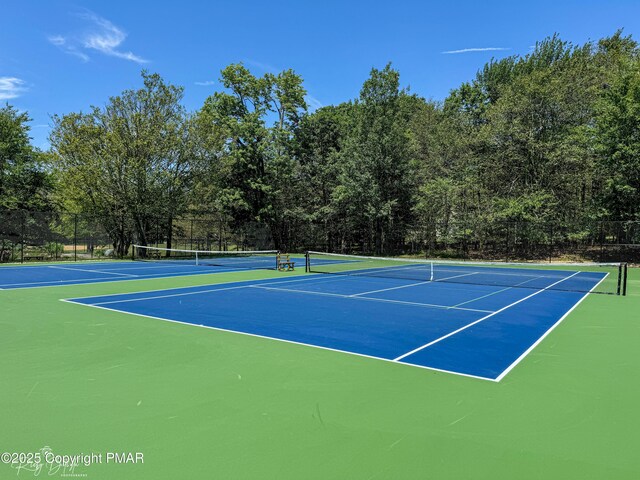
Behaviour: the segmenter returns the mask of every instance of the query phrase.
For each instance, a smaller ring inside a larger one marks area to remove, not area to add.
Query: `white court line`
[[[510,287],[504,288],[495,292],[490,293],[486,295],[485,295],[454,305],[454,307],[459,307],[459,306],[474,302],[494,295],[523,285],[528,282],[541,278],[545,278],[543,277],[535,277],[537,278],[530,279]]]
[[[262,335],[243,332],[211,326],[201,325],[142,314],[89,304],[81,303],[68,299],[61,299],[63,302],[92,307],[104,310],[158,320],[185,325],[204,328],[253,337],[260,338],[309,347],[383,361],[427,370],[452,374],[464,377],[490,381],[498,383],[513,368],[547,335],[574,309],[587,297],[587,293],[552,327],[543,336],[506,370],[497,378],[484,377],[455,371],[415,364],[406,361],[400,362],[396,359],[392,360],[385,358],[310,344]],[[317,280],[317,276],[306,276],[302,278],[271,283],[286,283],[309,280]],[[589,293],[595,289],[608,275],[607,274],[591,289]],[[543,291],[542,290],[512,304],[511,306]],[[569,278],[568,277],[555,283],[559,283]],[[163,289],[158,291],[172,290],[170,289]],[[576,272],[573,276],[582,272]]]
[[[582,272],[576,272],[573,274],[540,290],[535,292],[528,296],[514,302],[488,315],[466,325],[441,337],[408,352],[394,359],[394,361],[399,361],[406,357],[425,349],[475,325],[522,302],[547,290],[555,285],[571,278]]]
[[[305,294],[334,297],[347,299],[371,301],[386,303],[390,303],[422,307],[444,309],[451,309],[454,307],[443,305],[433,304],[386,299],[384,299],[373,297],[356,297],[351,295],[347,295],[334,293],[310,291],[294,289],[267,287],[260,285],[248,285],[248,287],[262,289]],[[483,313],[491,313],[492,311],[488,310],[484,310],[464,308],[455,308],[459,310],[469,311]]]
[[[237,265],[222,265],[218,264],[214,265],[208,265],[204,263],[197,265],[193,263],[171,264],[175,261],[170,260],[165,262],[158,262],[151,265],[148,264],[153,262],[137,261],[137,263],[130,263],[126,265],[133,265],[129,268],[125,268],[124,270],[138,270],[151,269],[174,268],[195,269],[201,269],[206,267],[225,268],[230,268],[235,269],[242,268],[246,269],[248,267],[241,267]],[[110,269],[99,270],[101,271],[111,271],[122,270],[124,269],[114,268]],[[270,266],[273,262],[262,262],[266,266]],[[135,265],[150,265],[148,266],[137,266]]]
[[[478,272],[474,272],[472,273],[462,274],[444,278],[432,281],[430,280],[424,281],[417,283],[381,289],[365,292],[349,295],[349,297],[358,297],[358,296],[387,291],[405,288],[427,284],[437,282],[443,282],[450,279],[455,278],[473,275]]]
[[[148,279],[156,279],[171,278],[181,276],[196,276],[217,274],[226,273],[243,273],[247,270],[231,269],[217,270],[212,269],[206,272],[200,273],[181,272],[162,274],[146,274],[138,275],[133,278],[128,278],[109,280],[110,277],[100,278],[88,278],[65,280],[56,280],[36,282],[24,282],[8,284],[2,284],[2,287],[13,287],[17,286],[21,289],[32,288],[38,288],[55,287],[73,285],[84,285],[96,283],[109,283],[133,281]],[[171,290],[177,287],[172,287],[165,290]],[[233,282],[238,282],[238,280],[233,280]],[[87,282],[85,283],[77,283],[79,282]]]
[[[553,274],[546,275],[539,275],[540,269],[518,269],[521,270],[517,272],[501,271],[496,271],[494,270],[488,271],[477,270],[473,273],[480,274],[484,274],[494,276],[510,276],[527,277],[550,278],[554,279],[559,278],[559,275],[553,273],[568,273],[572,271],[564,270],[546,270]],[[444,269],[437,269],[441,272],[446,271],[452,272],[459,271],[459,269],[446,268]],[[493,267],[497,270],[507,270],[511,267]],[[469,269],[470,266],[461,265],[461,267]],[[531,273],[523,273],[525,272],[533,272]]]
[[[58,266],[47,266],[47,268],[64,270],[71,271],[98,273],[102,274],[103,273],[110,275],[116,275],[134,277],[138,277],[138,275],[122,273],[117,273],[111,270],[107,271],[103,270],[88,269],[80,268],[74,268]]]
[[[407,362],[398,363],[393,360],[380,357],[327,347],[274,337],[263,335],[250,333],[206,325],[202,325],[159,317],[115,309],[106,307],[80,303],[65,299],[59,300],[71,304],[81,305],[118,313],[131,315],[178,324],[214,330],[257,338],[314,348],[335,352],[382,361],[397,365],[421,368],[422,369],[456,375],[464,377],[496,382],[494,378],[478,376],[454,371],[414,364]]]
[[[231,287],[214,288],[189,292],[184,292],[178,293],[120,300],[116,300],[104,302],[99,302],[91,305],[103,305],[117,303],[123,303],[146,300],[164,298],[193,295],[204,293],[253,287],[257,287],[263,285],[277,285],[287,283],[297,282],[311,279],[310,275],[301,278],[286,280],[275,279],[275,281],[267,281],[273,279],[258,279],[253,281],[259,282],[264,280],[265,283],[256,284],[238,285]],[[171,291],[198,288],[201,286],[187,286],[185,287],[173,287],[168,289],[164,289],[136,292],[120,294],[112,294],[97,296],[93,296],[68,299],[63,299],[69,301],[80,300],[84,298],[95,298],[121,296],[128,296],[144,294],[152,292]],[[232,280],[234,281],[220,283],[215,285],[237,284],[244,281]],[[252,280],[246,280],[245,282]]]
[[[237,289],[248,288],[250,285],[244,285],[240,286],[228,287],[209,289],[192,292],[186,292],[175,294],[160,295],[154,296],[120,300],[115,300],[103,302],[99,302],[87,305],[97,306],[104,305],[119,303],[125,303],[139,301],[154,300],[164,298],[168,298],[182,296],[186,296],[195,295],[220,291],[232,290]],[[138,292],[138,294],[143,294],[147,292]]]
[[[509,366],[495,379],[499,382],[503,378],[516,366],[539,344],[577,307],[591,292],[597,288],[600,283],[610,274],[608,273],[587,292],[553,325],[535,342],[524,352]]]
[[[103,305],[151,300],[174,297],[195,295],[215,292],[241,289],[246,288],[257,288],[269,290],[320,295],[344,298],[352,298],[360,300],[378,301],[379,302],[404,304],[409,305],[433,308],[450,309],[450,306],[428,304],[415,302],[409,302],[374,298],[370,297],[351,297],[346,295],[322,292],[316,292],[293,289],[277,288],[269,287],[265,285],[277,285],[285,282],[274,282],[258,284],[238,285],[230,287],[215,288],[190,292],[185,292],[170,294],[120,300],[112,300],[104,302],[98,302],[89,305]],[[476,312],[485,313],[492,312],[488,310],[483,310],[463,308],[459,308],[458,310],[472,311]],[[146,292],[140,292],[136,294],[145,293]],[[288,281],[293,282],[294,280]]]
[[[392,287],[364,292],[350,295],[346,296],[353,298],[363,295],[382,292],[387,291],[412,287],[432,283],[428,280],[420,282],[411,284]]]
[[[403,271],[417,269],[426,269],[430,266],[427,264],[420,264],[416,265],[401,265],[393,267],[371,267],[360,269],[339,271],[333,272],[328,272],[331,274],[340,274],[352,276],[375,276],[370,273],[373,272],[385,272],[396,271],[400,270]],[[311,273],[327,273],[321,271],[315,272],[312,271]],[[317,269],[324,265],[316,265]]]
[[[124,270],[138,270],[149,269],[174,268],[199,268],[199,266],[192,264],[185,263],[181,264],[160,263],[149,265],[149,262],[138,262],[126,264],[132,266],[129,268],[124,268]],[[103,271],[109,271],[122,270],[122,268],[110,268]],[[147,265],[149,266],[139,266],[137,265]]]
[[[305,275],[300,278],[285,280],[267,278],[263,279],[247,280],[231,279],[227,281],[220,282],[207,285],[192,285],[180,287],[175,286],[164,288],[147,290],[136,292],[108,294],[104,295],[91,295],[83,297],[76,297],[64,299],[65,300],[79,300],[91,298],[96,298],[118,296],[124,296],[135,295],[145,293],[164,292],[196,288],[206,286],[219,285],[223,285],[246,282],[252,281],[259,282],[271,280],[274,281],[265,284],[275,284],[295,282],[310,280],[310,283],[320,283],[318,282],[311,282],[311,280],[325,280],[326,282],[338,280],[344,280],[345,277],[318,275],[314,274],[310,275]],[[210,275],[207,273],[203,274],[183,275],[186,276],[191,276]],[[241,273],[236,271],[226,272],[223,273]],[[113,282],[129,281],[131,280],[117,280]],[[112,281],[100,283],[113,283]],[[178,275],[172,275],[170,278]]]

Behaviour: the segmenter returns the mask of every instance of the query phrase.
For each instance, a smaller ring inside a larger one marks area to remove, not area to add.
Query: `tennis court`
[[[201,255],[195,250],[168,250],[172,255],[168,257],[164,256],[168,249],[151,247],[137,247],[135,251],[150,251],[155,255],[147,254],[142,257],[134,257],[134,261],[115,261],[101,262],[3,267],[0,271],[0,290],[5,289],[28,288],[99,283],[129,280],[136,280],[233,272],[254,269],[266,269],[275,268],[275,251],[231,252],[217,252],[212,255]],[[215,270],[202,268],[216,266]]]
[[[482,264],[438,264],[398,260],[371,259],[315,254],[310,276],[292,279],[278,279],[85,298],[70,298],[68,302],[158,319],[281,340],[394,362],[491,380],[500,380],[590,292],[597,288],[610,274],[606,271],[589,271],[498,266]]]
[[[3,431],[10,431],[14,449],[52,448],[57,454],[107,450],[113,446],[144,452],[145,464],[130,466],[125,473],[136,478],[374,478],[420,478],[428,471],[435,478],[507,478],[525,464],[522,478],[632,478],[638,469],[634,446],[637,355],[637,271],[633,271],[628,295],[623,298],[624,279],[617,265],[521,265],[348,257],[310,253],[308,260],[294,255],[295,272],[276,271],[272,253],[256,264],[248,254],[223,256],[226,261],[176,256],[135,261],[0,267],[3,315],[0,320],[3,394]],[[80,466],[65,473],[107,479],[118,473],[109,465]]]

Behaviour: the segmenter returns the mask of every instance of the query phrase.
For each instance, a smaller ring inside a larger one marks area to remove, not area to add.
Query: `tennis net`
[[[188,265],[235,268],[242,269],[275,269],[277,250],[253,251],[215,251],[175,249],[149,246],[133,245],[133,259],[138,261],[157,262],[178,265]]]
[[[400,258],[390,258],[337,254],[309,251],[307,255],[306,271],[313,273],[403,279],[421,282],[439,282],[482,285],[513,288],[546,289],[626,295],[627,264],[622,263],[519,263],[427,260]]]

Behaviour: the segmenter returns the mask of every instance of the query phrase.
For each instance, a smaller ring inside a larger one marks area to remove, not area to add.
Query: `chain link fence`
[[[402,238],[386,248],[384,254],[391,255],[407,255],[434,258],[509,261],[579,261],[640,263],[640,221],[596,221],[580,223],[536,222],[470,222],[452,221],[448,222],[436,222],[407,227]],[[317,228],[305,247],[310,250],[369,255],[377,251],[372,231],[352,233],[341,237],[337,235],[329,241]],[[322,239],[317,242],[313,237]]]
[[[75,261],[125,257],[131,254],[131,244],[142,243],[152,246],[194,250],[261,250],[274,248],[274,242],[267,226],[252,221],[234,229],[228,220],[214,215],[193,215],[168,220],[164,218],[147,219],[144,242],[135,231],[133,219],[123,217],[114,222],[90,215],[56,212],[0,211],[0,262]],[[640,221],[595,221],[586,223],[510,222],[476,223],[470,222],[439,222],[406,228],[402,242],[386,254],[402,254],[435,258],[503,260],[627,262],[640,264]],[[346,253],[372,254],[374,246],[370,240],[356,241],[357,235],[352,235],[349,242],[332,242],[331,248],[323,242],[315,242],[306,236],[311,228],[305,232],[299,232],[300,244],[288,246],[291,251],[310,249]],[[118,250],[116,238],[126,237],[126,246]]]
[[[129,257],[133,243],[142,243],[133,226],[133,219],[122,217],[116,222],[89,215],[60,212],[35,212],[19,210],[0,211],[0,263],[25,263],[37,261],[75,261],[107,259]],[[267,228],[257,223],[249,223],[237,229],[230,228],[226,222],[213,216],[191,216],[168,220],[163,218],[147,219],[144,243],[151,246],[204,250],[260,250],[273,248],[273,242]],[[123,237],[128,240],[125,249],[116,249],[117,243]]]

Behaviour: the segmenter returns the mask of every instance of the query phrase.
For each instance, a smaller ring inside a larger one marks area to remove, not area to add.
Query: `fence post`
[[[604,225],[604,221],[600,220],[600,248],[600,256],[599,261],[603,263],[604,251],[604,229],[603,231]]]
[[[24,254],[25,234],[25,230],[26,212],[22,210],[23,216],[22,214],[21,231],[21,263],[24,263]]]
[[[74,214],[74,236],[73,240],[74,248],[74,262],[77,262],[77,214]]]
[[[506,229],[505,248],[505,262],[509,262],[509,240],[510,226],[510,222],[506,221]]]

